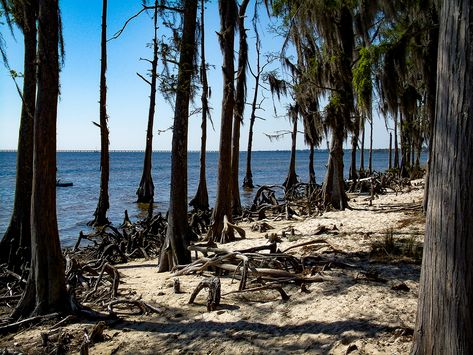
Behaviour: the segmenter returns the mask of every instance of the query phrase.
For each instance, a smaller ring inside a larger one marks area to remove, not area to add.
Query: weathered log
[[[220,280],[217,276],[212,278],[204,279],[198,284],[196,288],[191,295],[190,299],[188,303],[193,304],[195,299],[201,290],[205,288],[209,288],[209,293],[207,299],[207,309],[209,312],[217,309],[220,304],[221,294],[221,285]]]

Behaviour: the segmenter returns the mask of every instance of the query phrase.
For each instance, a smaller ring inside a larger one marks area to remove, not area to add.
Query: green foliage
[[[357,97],[358,105],[360,109],[366,112],[371,109],[371,102],[373,86],[372,81],[372,74],[373,56],[369,47],[362,47],[359,52],[359,58],[356,64],[353,69],[353,86]]]

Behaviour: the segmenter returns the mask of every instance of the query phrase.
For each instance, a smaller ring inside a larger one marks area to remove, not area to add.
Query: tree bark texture
[[[137,195],[138,197],[137,202],[148,203],[152,202],[154,197],[154,185],[152,177],[152,160],[153,138],[153,129],[155,112],[156,96],[157,71],[158,59],[157,19],[158,13],[157,0],[155,1],[154,18],[154,27],[153,50],[153,59],[151,63],[150,101],[147,130],[146,143],[144,162],[143,171],[139,187],[137,191]]]
[[[285,181],[284,180],[283,185],[287,191],[298,182],[296,171],[296,154],[297,132],[298,118],[296,113],[292,119],[293,123],[293,130],[291,136],[291,153],[289,167],[288,174]]]
[[[107,39],[106,35],[107,17],[107,0],[103,0],[101,37],[101,60],[100,83],[100,122],[101,144],[101,173],[99,199],[97,207],[94,213],[94,220],[89,224],[96,226],[100,226],[108,224],[107,212],[109,208],[109,173],[110,169],[109,156],[109,141],[108,118],[106,108],[107,89],[106,82],[107,58]]]
[[[235,95],[234,116],[233,125],[232,148],[232,210],[234,215],[240,215],[242,211],[241,206],[239,187],[239,164],[240,142],[240,128],[243,121],[244,110],[246,101],[246,75],[248,59],[248,48],[246,31],[244,22],[246,10],[249,0],[243,0],[240,6],[238,17],[239,45],[238,66],[236,90]]]
[[[332,132],[332,141],[329,156],[328,167],[323,187],[324,202],[326,205],[331,204],[334,208],[342,210],[347,207],[347,197],[345,191],[343,173],[343,132],[338,132],[334,130]]]
[[[436,110],[433,131],[433,143],[429,174],[426,233],[421,276],[417,317],[412,354],[473,354],[473,241],[472,237],[473,223],[471,207],[473,203],[473,176],[470,171],[473,164],[473,102],[471,94],[473,90],[473,2],[465,0],[444,0],[440,16]]]
[[[159,272],[170,271],[174,266],[189,263],[191,259],[190,253],[187,249],[190,239],[190,230],[187,218],[187,153],[189,107],[192,73],[194,69],[195,40],[197,9],[197,2],[193,0],[186,0],[184,4],[184,18],[183,31],[180,52],[178,79],[174,120],[172,146],[171,177],[170,201],[168,219],[168,224],[165,242],[162,248],[159,263]]]
[[[56,212],[56,132],[57,102],[59,90],[59,74],[58,45],[59,29],[58,25],[59,9],[57,0],[39,0],[38,55],[39,59],[38,76],[38,91],[34,122],[33,180],[32,189],[31,212],[31,239],[32,255],[30,272],[25,292],[13,316],[39,315],[55,312],[68,312],[71,308],[70,298],[66,292],[64,263],[59,240]]]
[[[356,163],[356,153],[358,144],[360,119],[358,113],[355,117],[354,128],[352,136],[352,142],[351,140],[352,145],[351,154],[351,162],[349,172],[349,179],[355,180],[358,177]]]
[[[202,93],[201,97],[202,109],[201,138],[200,161],[199,183],[196,194],[189,204],[197,209],[205,210],[209,209],[208,192],[206,181],[206,152],[207,130],[207,115],[209,111],[208,102],[209,90],[207,78],[207,70],[205,56],[205,28],[204,21],[205,5],[204,0],[201,0],[201,70],[200,75],[202,86]]]
[[[33,129],[36,98],[36,60],[37,38],[36,23],[38,7],[36,0],[26,1],[22,7],[23,21],[22,31],[24,36],[24,71],[21,115],[17,154],[16,183],[13,211],[9,225],[0,243],[0,264],[6,263],[12,271],[19,272],[20,266],[31,259],[31,228],[30,224],[33,164]]]
[[[233,56],[234,48],[234,39],[235,25],[237,14],[237,6],[235,0],[219,0],[219,9],[221,25],[221,30],[219,34],[220,44],[223,54],[223,64],[222,68],[223,78],[223,92],[220,139],[218,172],[217,191],[216,201],[212,217],[213,222],[209,230],[209,239],[222,242],[226,242],[234,240],[234,236],[233,229],[230,228],[226,233],[222,234],[224,227],[224,216],[227,216],[228,220],[232,223],[232,189],[231,182],[232,126],[234,103],[234,60]]]

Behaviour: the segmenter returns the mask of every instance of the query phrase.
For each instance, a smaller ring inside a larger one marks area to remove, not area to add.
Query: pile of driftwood
[[[234,218],[235,221],[242,220],[247,222],[260,221],[269,218],[276,220],[286,219],[290,220],[294,219],[299,220],[305,215],[316,215],[324,210],[321,186],[302,183],[298,183],[289,189],[287,189],[282,185],[264,185],[259,188],[256,193],[251,206],[243,210],[242,216]]]
[[[352,180],[346,180],[346,190],[349,192],[359,193],[363,193],[384,194],[389,190],[396,192],[400,192],[405,188],[411,185],[409,178],[402,178],[399,174],[394,172],[389,171],[384,173],[374,172],[368,177]]]

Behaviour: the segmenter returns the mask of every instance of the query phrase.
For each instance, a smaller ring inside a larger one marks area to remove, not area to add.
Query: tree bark
[[[207,79],[207,72],[205,56],[205,26],[204,24],[205,0],[201,0],[201,74],[200,72],[202,87],[202,93],[201,97],[202,109],[202,119],[201,128],[202,132],[201,137],[200,164],[199,182],[196,194],[189,204],[190,205],[197,209],[206,210],[209,208],[207,184],[206,183],[206,152],[207,130],[207,115],[209,111],[208,102],[208,97],[209,91]]]
[[[365,138],[365,125],[366,121],[363,117],[363,121],[361,131],[362,131],[361,136],[360,158],[360,166],[359,170],[361,177],[362,175],[363,177],[365,168],[364,167],[364,156]]]
[[[345,192],[343,174],[343,131],[332,130],[332,142],[329,156],[328,167],[323,187],[323,193],[325,205],[331,204],[335,209],[343,210],[348,206],[347,201],[347,197]]]
[[[165,242],[162,248],[159,263],[159,272],[170,271],[174,266],[189,263],[191,259],[190,252],[186,249],[190,241],[191,232],[187,221],[187,151],[189,106],[192,74],[194,69],[195,41],[197,10],[197,2],[193,0],[185,0],[184,7],[184,17],[183,32],[180,50],[179,69],[173,130],[172,149],[170,201],[167,232]]]
[[[38,53],[39,62],[38,73],[38,91],[34,122],[33,180],[32,189],[31,212],[31,235],[32,255],[30,272],[25,292],[13,315],[14,318],[31,315],[40,315],[55,312],[66,312],[72,309],[71,299],[66,292],[64,262],[60,246],[57,224],[56,209],[56,132],[57,102],[59,90],[59,72],[58,47],[59,29],[58,25],[59,9],[57,0],[39,0]]]
[[[224,226],[224,216],[227,216],[228,220],[232,223],[232,211],[231,160],[232,148],[231,144],[232,134],[232,124],[234,104],[234,57],[233,59],[235,23],[237,14],[237,6],[235,0],[219,0],[219,9],[221,25],[221,30],[219,34],[220,43],[224,58],[222,67],[223,77],[223,93],[221,123],[218,172],[217,190],[217,194],[215,206],[212,217],[213,222],[209,230],[208,236],[210,240],[215,240],[219,239],[220,242],[226,242],[234,240],[234,235],[232,227],[223,234]]]
[[[471,312],[473,305],[473,242],[471,235],[473,224],[471,209],[473,202],[473,176],[470,169],[473,164],[473,101],[471,95],[473,91],[473,29],[471,25],[473,17],[473,2],[465,0],[444,0],[440,16],[437,82],[437,99],[433,135],[432,155],[429,170],[428,200],[425,243],[420,284],[418,309],[412,354],[473,354],[473,319]]]
[[[351,140],[352,145],[351,154],[351,162],[349,172],[349,179],[354,180],[358,178],[356,163],[356,152],[358,144],[359,132],[360,119],[358,113],[355,117],[354,128],[352,136],[352,142]]]
[[[373,118],[371,114],[370,121],[370,139],[369,158],[369,163],[368,170],[370,175],[371,175],[373,171],[372,166],[373,147]]]
[[[106,93],[107,89],[106,82],[107,56],[107,39],[106,35],[107,17],[107,0],[103,0],[102,17],[101,42],[101,61],[100,84],[100,122],[101,144],[101,174],[99,198],[98,204],[94,214],[94,220],[88,223],[89,225],[100,226],[108,224],[107,212],[109,208],[109,194],[108,190],[110,165],[109,160],[109,141],[108,118],[106,110]]]
[[[9,225],[0,243],[0,264],[6,263],[12,271],[19,272],[22,265],[31,259],[31,229],[30,225],[33,163],[33,129],[36,98],[36,60],[37,38],[36,23],[38,7],[37,1],[30,0],[21,5],[23,17],[22,31],[24,36],[24,76],[22,98],[22,109],[21,113],[17,155],[16,184],[13,211]]]
[[[392,168],[392,134],[390,131],[389,138],[389,154],[388,169],[391,170]]]
[[[288,174],[283,184],[286,190],[288,190],[295,185],[298,181],[296,171],[296,154],[297,128],[298,118],[296,113],[292,119],[293,123],[293,130],[291,136],[291,153],[289,167]]]
[[[398,169],[399,167],[399,158],[398,139],[398,127],[397,116],[394,116],[394,160],[394,169]]]
[[[246,10],[249,0],[243,0],[240,6],[238,16],[239,45],[238,66],[237,80],[235,98],[232,144],[232,197],[232,211],[234,215],[240,215],[242,211],[241,206],[239,187],[239,165],[240,143],[240,128],[243,121],[243,117],[246,99],[246,75],[248,59],[248,48],[246,31],[244,22]]]
[[[158,45],[157,32],[158,28],[157,24],[158,8],[158,4],[155,0],[154,17],[154,27],[153,50],[153,59],[151,63],[150,101],[147,130],[146,143],[144,162],[143,171],[139,187],[136,193],[138,197],[137,202],[146,203],[152,202],[154,197],[154,185],[152,177],[152,160],[153,138],[153,129],[155,112],[156,94],[157,73],[158,57]]]
[[[316,178],[315,173],[314,164],[315,148],[313,144],[310,144],[309,147],[309,184],[314,186],[316,183]]]
[[[252,176],[251,162],[252,158],[252,147],[253,139],[254,125],[256,118],[256,113],[258,96],[259,88],[259,82],[261,73],[260,58],[260,50],[261,44],[259,38],[259,33],[254,19],[254,28],[256,39],[256,72],[254,76],[255,80],[255,86],[251,110],[249,127],[248,144],[247,149],[246,170],[245,177],[243,183],[244,188],[250,189],[254,188]]]

